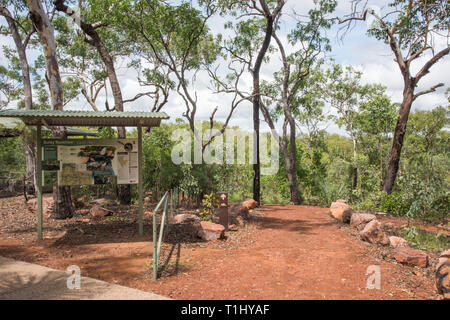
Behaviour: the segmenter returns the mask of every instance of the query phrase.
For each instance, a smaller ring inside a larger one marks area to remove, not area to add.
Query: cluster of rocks
[[[179,214],[173,217],[170,222],[172,224],[190,224],[194,225],[198,237],[206,241],[214,241],[223,238],[225,234],[225,226],[218,224],[219,218],[219,214],[218,210],[215,210],[213,215],[212,222],[206,221],[202,221],[200,217],[194,214]],[[232,203],[228,209],[230,227],[241,226],[245,224],[249,218],[249,211],[257,207],[258,203],[254,200],[248,200],[241,203]]]
[[[439,260],[436,266],[436,286],[439,293],[443,295],[444,299],[450,300],[450,249],[441,253]]]
[[[361,240],[377,245],[388,246],[392,247],[392,258],[400,263],[415,267],[426,268],[430,263],[428,254],[421,250],[414,249],[409,247],[408,241],[400,237],[394,236],[389,236],[386,232],[387,226],[377,220],[376,215],[367,213],[355,213],[345,200],[340,199],[330,205],[330,213],[332,217],[344,223],[350,224],[350,227],[358,231]],[[445,299],[450,299],[450,249],[442,253],[436,268],[436,286],[440,294],[443,294]]]

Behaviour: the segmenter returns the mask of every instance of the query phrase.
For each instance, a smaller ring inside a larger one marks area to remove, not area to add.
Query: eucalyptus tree
[[[235,87],[235,91],[227,86],[230,84],[224,84],[214,72],[209,72],[215,80],[218,91],[233,93],[237,99],[236,92],[240,91],[239,95],[241,99],[247,99],[253,104],[253,126],[255,135],[254,144],[254,153],[255,157],[253,167],[254,174],[253,181],[253,199],[259,203],[261,198],[260,189],[260,154],[259,150],[260,112],[262,103],[261,98],[261,90],[260,71],[267,54],[271,51],[270,45],[273,33],[276,28],[276,21],[279,17],[286,1],[282,0],[236,1],[234,0],[227,0],[225,1],[216,1],[221,13],[226,15],[231,14],[232,18],[237,17],[237,23],[233,25],[231,21],[225,26],[229,29],[233,29],[235,34],[234,38],[225,43],[225,49],[233,61],[241,64],[245,67],[235,69],[230,64],[230,68],[233,72],[231,78]],[[252,89],[251,93],[244,93],[236,88],[242,75],[245,69],[251,74],[252,80]]]
[[[298,98],[302,87],[309,76],[311,70],[321,57],[324,52],[330,49],[328,40],[322,32],[331,26],[331,21],[326,16],[333,11],[336,5],[335,1],[322,0],[315,2],[315,7],[308,12],[306,21],[300,15],[296,15],[297,21],[296,25],[288,35],[288,43],[282,41],[278,33],[279,26],[284,23],[283,18],[284,1],[260,1],[261,9],[257,6],[255,1],[240,2],[237,8],[241,9],[239,17],[243,20],[234,25],[230,22],[226,27],[233,28],[236,36],[225,43],[225,48],[233,62],[230,66],[231,74],[225,80],[214,74],[218,92],[238,92],[241,98],[245,98],[253,102],[256,136],[259,129],[259,112],[255,109],[257,105],[273,134],[279,141],[284,156],[286,173],[289,181],[292,202],[299,205],[302,201],[298,185],[296,157],[296,128],[295,113],[300,107]],[[272,54],[278,49],[282,64],[281,71],[274,74],[274,81],[266,81],[260,86],[259,73],[264,61],[268,61],[267,52]],[[246,69],[252,74],[253,84],[252,92],[249,94],[239,81]],[[259,198],[258,184],[259,164],[255,164],[254,196]],[[279,115],[282,115],[283,129],[281,138],[277,133],[275,128]],[[287,54],[287,46],[292,47],[293,54]],[[270,47],[270,37],[275,41],[275,46]],[[239,68],[235,65],[243,65],[245,68]],[[257,151],[258,142],[254,145]]]
[[[353,144],[353,155],[352,172],[353,181],[352,185],[353,189],[357,189],[358,173],[357,161],[358,145],[358,123],[357,121],[360,110],[360,106],[367,101],[369,93],[372,88],[370,85],[365,85],[361,84],[361,72],[349,66],[343,67],[340,65],[335,65],[325,71],[321,81],[317,83],[317,90],[321,91],[325,100],[336,110],[337,114],[335,117],[336,122],[340,128],[344,128],[348,134]]]
[[[5,91],[7,99],[19,100],[19,91],[23,96],[23,100],[19,103],[23,103],[23,107],[27,110],[33,109],[32,85],[30,70],[30,65],[28,61],[27,52],[30,42],[34,42],[32,38],[35,33],[35,31],[28,16],[28,11],[25,1],[2,1],[0,4],[0,15],[4,17],[8,26],[1,26],[0,34],[7,36],[11,36],[15,45],[15,54],[9,54],[10,60],[12,67],[8,70],[2,70],[2,80],[0,86],[1,90]],[[24,143],[26,164],[26,183],[27,193],[34,193],[35,177],[35,147],[33,139],[28,135],[24,135]],[[7,52],[4,54],[8,57]]]
[[[378,143],[380,188],[383,188],[384,174],[385,170],[384,143],[383,141],[387,139],[392,135],[396,118],[396,110],[398,106],[396,103],[392,103],[389,97],[384,92],[386,89],[378,84],[368,95],[367,101],[359,106],[359,113],[356,120],[357,121],[358,135],[363,138],[367,139],[367,144],[372,151]]]
[[[69,49],[68,55],[85,63],[77,67],[72,63],[65,61],[68,67],[74,69],[76,73],[83,75],[84,79],[81,83],[82,85],[81,92],[91,106],[95,110],[97,107],[95,101],[100,91],[104,90],[107,96],[108,91],[108,87],[106,83],[106,75],[112,92],[114,102],[114,106],[110,107],[107,98],[105,104],[106,111],[124,111],[124,104],[138,99],[145,95],[149,95],[151,93],[141,93],[130,99],[124,99],[117,74],[115,63],[116,57],[120,55],[125,56],[131,55],[130,48],[130,41],[122,36],[122,30],[118,31],[117,25],[112,25],[107,12],[111,10],[109,1],[72,1],[54,0],[54,5],[56,10],[63,13],[69,18],[80,28],[82,32],[77,34],[77,38],[68,39],[71,41],[75,41]],[[129,204],[131,201],[131,192],[130,185],[121,185],[119,189],[119,197],[122,204]],[[122,139],[126,137],[126,129],[123,127],[118,127],[118,138]],[[84,43],[89,45],[96,50],[96,54],[91,50],[80,43],[81,38]],[[78,6],[76,10],[66,5],[76,3]],[[95,61],[100,61],[101,63],[94,66]],[[63,30],[70,35],[70,30]],[[92,63],[88,67],[86,63]]]
[[[419,83],[430,71],[432,67],[450,53],[449,39],[450,33],[450,3],[446,0],[390,0],[387,6],[386,11],[383,16],[372,8],[367,6],[367,0],[351,0],[352,10],[351,15],[339,20],[342,24],[346,23],[349,28],[354,21],[367,20],[370,15],[375,19],[376,23],[369,29],[368,34],[388,45],[400,70],[404,82],[403,91],[403,99],[400,107],[394,134],[392,147],[386,173],[386,178],[384,182],[384,190],[388,193],[392,192],[399,167],[400,158],[409,115],[413,103],[418,97],[435,91],[445,84],[439,83],[427,89],[418,89]]]
[[[43,50],[45,61],[46,70],[45,75],[49,88],[51,100],[51,105],[53,110],[63,110],[64,102],[64,95],[62,82],[57,57],[55,36],[54,35],[54,29],[51,23],[49,15],[51,13],[46,11],[40,0],[27,0],[27,4],[30,12],[30,18],[37,33]],[[70,187],[53,187],[54,207],[52,217],[59,219],[63,219],[72,217],[74,213],[71,196],[71,192]],[[65,138],[65,131],[58,127],[52,127],[52,136],[60,138]]]

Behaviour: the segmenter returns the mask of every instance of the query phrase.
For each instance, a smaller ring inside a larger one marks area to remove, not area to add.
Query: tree
[[[51,99],[51,103],[53,110],[63,110],[64,101],[63,88],[57,58],[56,47],[56,43],[54,35],[54,30],[51,24],[49,17],[45,11],[40,0],[27,0],[27,4],[30,12],[30,18],[41,42],[45,58],[46,72],[46,79],[49,87]],[[54,209],[51,217],[58,219],[63,219],[72,217],[74,213],[71,196],[71,192],[70,187],[54,187],[53,191],[54,201]],[[52,130],[53,137],[58,138],[65,138],[65,131],[55,126]]]
[[[234,69],[230,64],[229,66],[233,73],[231,77],[235,86],[233,89],[227,84],[219,79],[216,73],[210,72],[214,79],[219,92],[226,92],[231,93],[238,94],[240,98],[250,100],[253,106],[253,125],[255,137],[254,142],[254,153],[255,157],[253,167],[254,174],[253,183],[253,199],[259,203],[261,199],[260,184],[260,171],[259,132],[260,124],[259,113],[261,109],[261,90],[260,71],[266,55],[270,49],[270,45],[276,25],[276,21],[281,13],[282,9],[285,4],[285,0],[280,0],[238,1],[229,0],[231,1],[218,1],[222,14],[230,14],[235,17],[240,11],[240,18],[248,18],[247,20],[241,21],[236,24],[235,29],[236,36],[225,44],[225,49],[235,63],[242,63],[246,68]],[[244,69],[248,70],[252,77],[252,82],[253,86],[251,94],[244,93],[236,88],[243,73]],[[233,25],[231,21],[226,27],[231,29]]]
[[[358,133],[357,120],[361,105],[367,101],[368,94],[373,87],[361,84],[361,72],[356,70],[349,66],[344,68],[340,65],[335,65],[326,71],[321,80],[316,83],[317,89],[322,92],[324,98],[332,107],[336,109],[338,115],[335,120],[340,127],[344,127],[353,143],[352,175],[353,179],[352,188],[356,190],[358,179],[357,155],[358,151]]]
[[[15,79],[21,86],[21,92],[23,92],[23,103],[26,110],[33,110],[32,92],[32,88],[29,64],[26,51],[32,37],[35,31],[29,22],[29,19],[20,12],[27,8],[21,1],[12,1],[11,5],[15,6],[14,15],[7,7],[8,2],[0,3],[0,14],[7,20],[8,28],[3,30],[2,34],[11,35],[15,44],[18,60],[18,64],[21,72],[20,77]],[[24,135],[24,144],[26,163],[26,170],[25,177],[27,193],[34,193],[35,179],[35,147],[33,139],[28,135]],[[14,88],[8,81],[2,81],[1,88],[6,88],[9,99]]]
[[[85,21],[80,14],[66,5],[64,0],[55,0],[54,3],[56,10],[64,13],[76,23],[80,27],[84,34],[84,41],[96,49],[100,58],[102,61],[106,71],[112,91],[114,102],[114,107],[110,109],[107,102],[106,107],[107,111],[124,111],[124,102],[120,86],[114,64],[114,60],[108,48],[102,40],[96,29],[106,26],[101,22],[90,23]],[[121,204],[131,204],[131,190],[130,185],[121,185],[119,189],[119,196]],[[126,129],[123,127],[118,127],[118,138],[122,139],[126,138]],[[87,93],[83,93],[92,106],[93,101],[92,96],[96,97],[94,93],[89,100]],[[80,8],[82,2],[80,1]],[[102,87],[106,89],[106,86]]]
[[[388,193],[392,192],[399,167],[400,158],[409,115],[413,102],[420,96],[433,92],[438,88],[445,85],[441,83],[437,84],[426,90],[416,91],[417,86],[422,78],[429,73],[431,68],[439,61],[450,53],[449,38],[449,23],[450,5],[447,0],[420,0],[416,1],[408,0],[391,0],[388,6],[389,10],[384,16],[380,16],[374,9],[366,7],[367,1],[357,0],[352,2],[352,13],[344,19],[339,19],[339,23],[348,23],[348,28],[353,21],[366,20],[368,15],[374,16],[376,23],[369,31],[369,35],[388,44],[394,56],[403,78],[404,83],[402,104],[399,109],[399,114],[394,134],[392,147],[386,173],[386,177],[383,189]],[[418,62],[420,58],[426,58],[426,62],[420,66],[418,73],[412,74],[411,65]],[[436,39],[442,39],[447,40],[441,49],[436,46]]]
[[[383,141],[387,136],[393,132],[393,130],[396,118],[396,109],[397,105],[391,102],[389,98],[384,93],[385,88],[380,86],[368,94],[368,101],[360,105],[360,111],[357,117],[358,134],[360,137],[369,136],[370,142],[368,143],[373,145],[371,137],[378,141],[379,164],[380,170],[380,187],[383,188],[384,174],[384,170]]]
[[[329,13],[333,12],[336,6],[336,1],[330,0],[316,1],[316,7],[308,12],[309,20],[306,22],[299,20],[296,27],[288,36],[289,41],[292,46],[301,44],[302,48],[288,56],[286,53],[285,46],[277,35],[276,30],[273,30],[272,35],[275,40],[278,47],[283,65],[281,75],[275,76],[278,81],[278,85],[282,88],[278,97],[278,104],[284,115],[283,135],[280,141],[280,145],[282,149],[285,161],[286,172],[290,185],[291,201],[296,204],[301,204],[302,200],[299,193],[297,174],[297,164],[296,127],[295,114],[302,107],[301,103],[304,102],[299,96],[302,88],[306,86],[307,79],[311,76],[311,70],[316,63],[320,63],[319,58],[322,53],[330,50],[329,41],[323,34],[323,30],[331,27],[331,21],[326,17]],[[265,120],[274,132],[273,121],[269,111],[264,104],[260,104]],[[289,134],[286,130],[289,125]]]

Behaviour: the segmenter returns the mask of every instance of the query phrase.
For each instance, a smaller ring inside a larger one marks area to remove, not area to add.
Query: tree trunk
[[[32,89],[30,77],[29,66],[26,53],[26,49],[28,42],[27,40],[22,41],[17,25],[10,12],[7,8],[0,4],[0,13],[7,21],[12,37],[14,41],[21,66],[23,91],[24,95],[24,104],[26,110],[33,110],[32,95]],[[35,154],[34,149],[35,147],[33,139],[30,135],[26,134],[23,136],[24,140],[24,150],[26,161],[25,186],[25,192],[28,194],[35,194]],[[28,37],[32,35],[29,33]]]
[[[63,92],[61,79],[58,62],[56,56],[56,42],[54,36],[54,31],[49,19],[42,6],[41,0],[26,0],[30,11],[30,18],[37,32],[42,45],[45,58],[46,70],[46,78],[49,86],[53,110],[63,110]],[[63,219],[72,217],[74,212],[71,197],[70,187],[53,187],[54,207],[52,217],[56,219]],[[55,138],[65,138],[64,131],[59,128],[54,128],[51,135]]]
[[[386,172],[386,175],[383,190],[388,193],[392,192],[396,177],[398,172],[401,153],[403,145],[404,135],[405,137],[407,123],[414,96],[413,93],[413,87],[409,86],[405,89],[403,96],[403,101],[399,111],[399,117],[395,129],[390,156]]]
[[[358,176],[358,169],[356,165],[354,164],[352,169],[353,173],[353,181],[352,186],[353,190],[356,190],[357,186]],[[353,140],[353,158],[354,162],[356,162],[357,156],[357,141],[354,137]]]
[[[381,190],[383,187],[383,150],[382,137],[380,134],[379,143],[380,163],[380,184]]]
[[[256,158],[256,161],[253,166],[254,172],[253,195],[253,199],[260,204],[260,168],[259,145],[259,120],[260,98],[260,70],[265,55],[269,47],[272,35],[273,27],[273,16],[269,16],[265,18],[267,19],[266,28],[266,32],[264,41],[256,59],[254,67],[252,72],[253,80],[253,121],[255,136],[254,146],[254,150]]]
[[[253,102],[253,123],[255,135],[254,136],[254,144],[253,148],[254,160],[253,169],[254,173],[253,182],[253,199],[260,204],[261,197],[260,192],[260,163],[259,140],[259,103]]]
[[[90,24],[86,23],[79,17],[74,16],[76,13],[64,4],[64,0],[56,0],[54,2],[56,10],[66,13],[69,17],[73,18],[86,35],[86,42],[95,47],[97,50],[106,68],[106,69],[113,94],[115,105],[113,110],[118,111],[124,111],[123,99],[119,82],[115,70],[113,59],[109,53],[108,49],[102,41],[94,27]],[[131,204],[131,185],[119,185],[119,196],[121,204]],[[118,138],[122,139],[126,138],[126,131],[124,127],[118,127]]]

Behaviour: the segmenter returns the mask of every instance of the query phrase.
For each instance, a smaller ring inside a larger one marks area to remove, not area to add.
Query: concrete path
[[[67,280],[69,275],[65,272],[52,269],[38,265],[0,257],[0,300],[166,300],[168,298],[151,293],[118,285],[111,284],[106,282],[86,277],[81,277],[80,289],[67,289]]]

